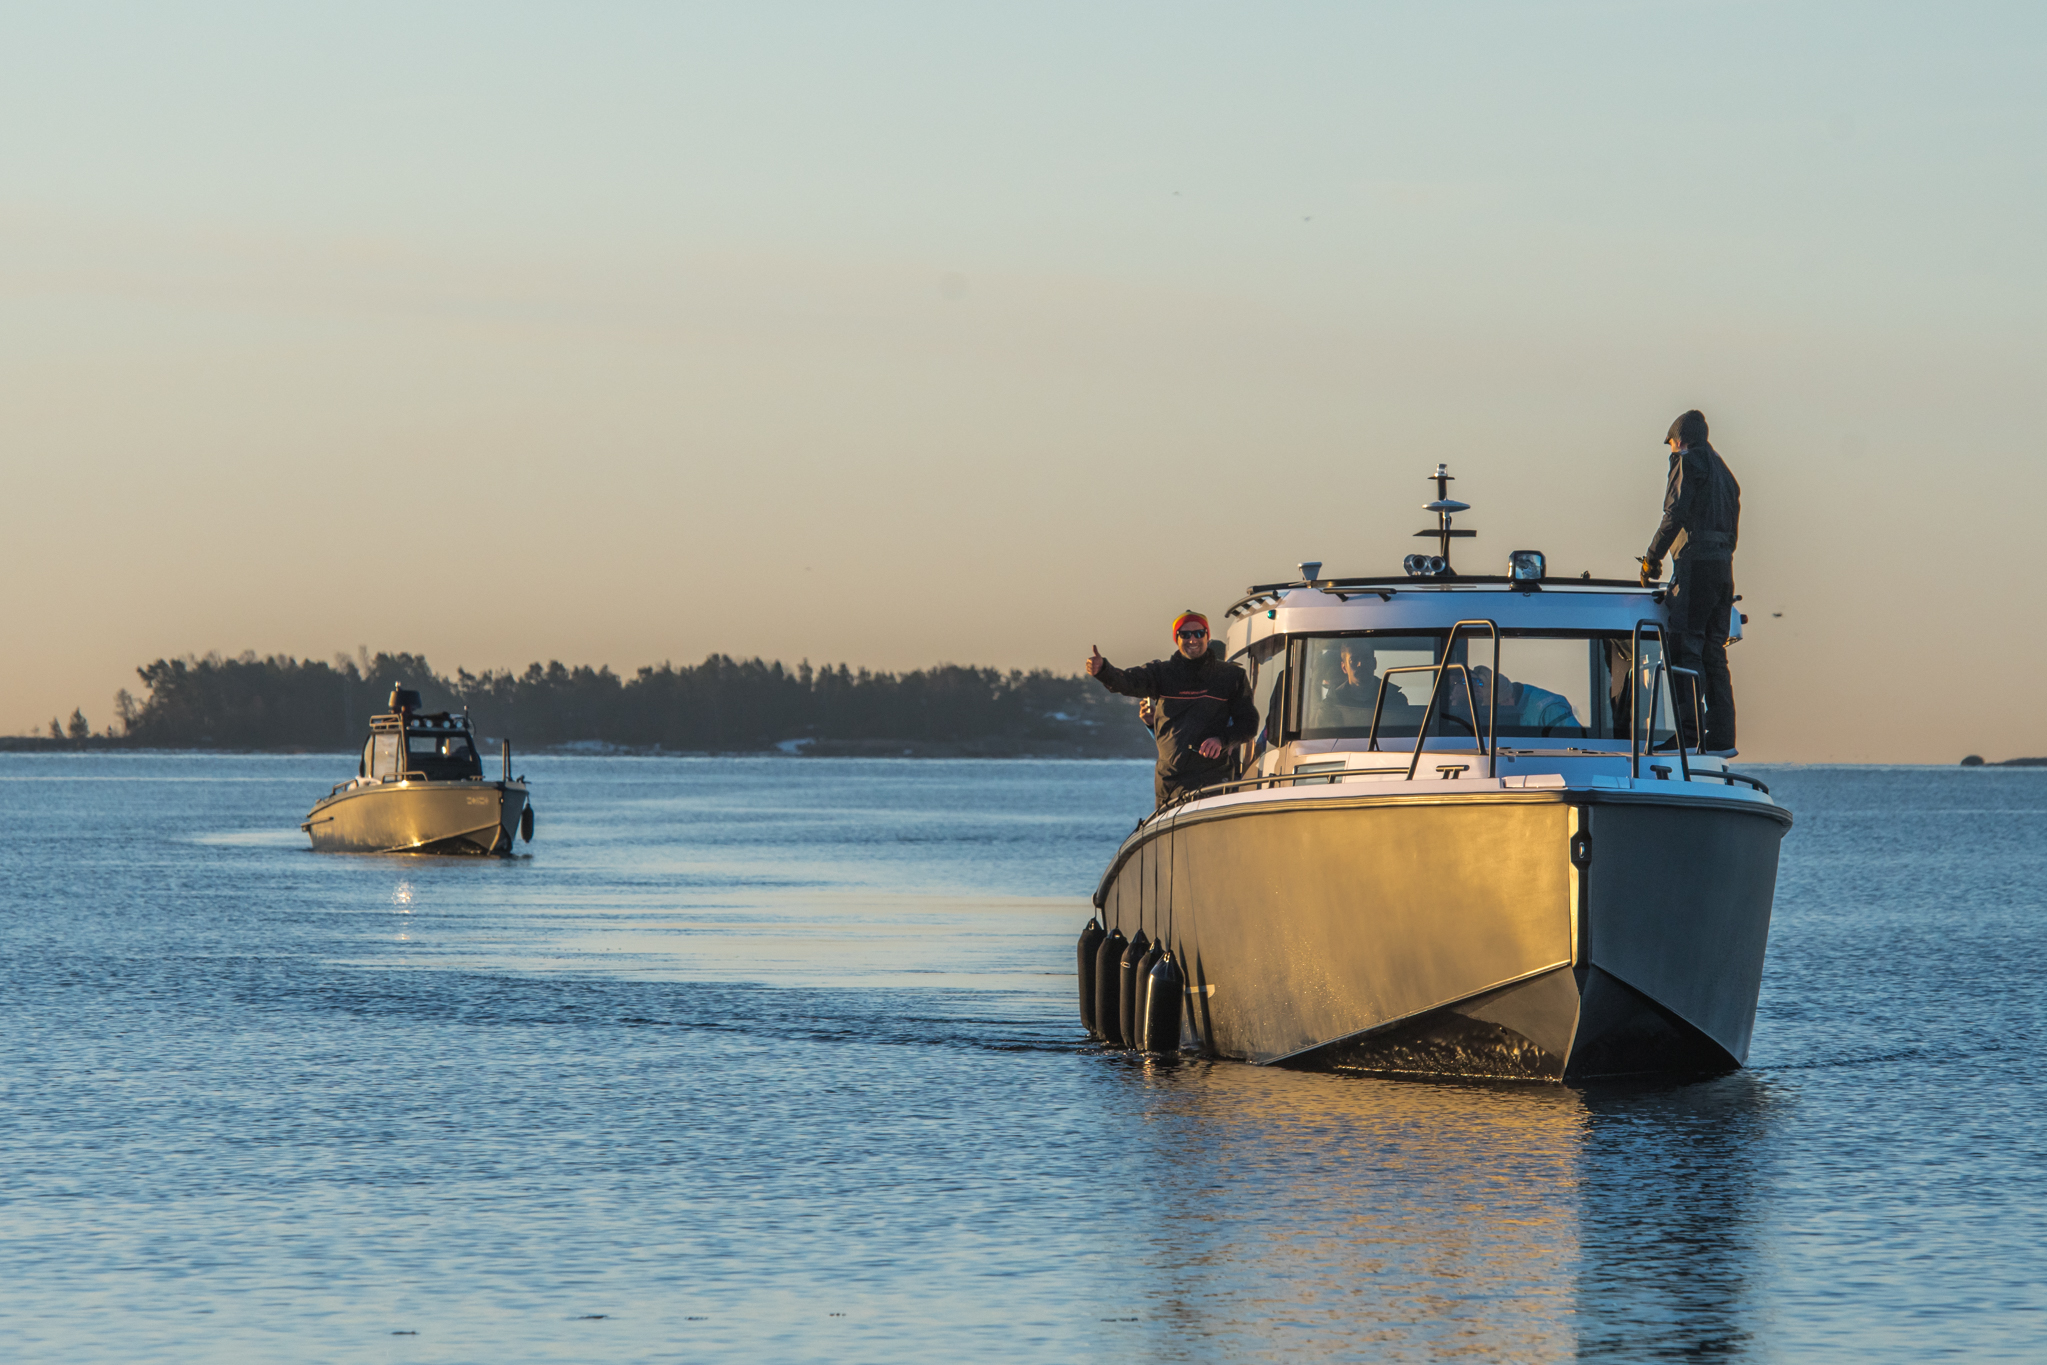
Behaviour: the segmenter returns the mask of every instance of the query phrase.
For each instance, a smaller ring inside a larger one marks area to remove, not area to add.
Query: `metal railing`
[[[1701,768],[1695,776],[1703,779],[1708,778],[1726,781],[1730,786],[1737,782],[1744,783],[1766,795],[1770,793],[1770,788],[1763,782],[1749,775],[1736,772],[1725,768],[1719,769]]]
[[[1465,627],[1484,627],[1492,634],[1493,660],[1488,687],[1488,725],[1484,743],[1476,750],[1487,758],[1487,777],[1497,776],[1497,700],[1500,671],[1500,632],[1496,623],[1486,619],[1462,620],[1453,625],[1443,647],[1443,654],[1437,665],[1427,666],[1416,665],[1388,669],[1381,677],[1367,740],[1367,752],[1378,751],[1378,728],[1382,715],[1388,680],[1395,673],[1430,672],[1435,674],[1428,703],[1416,735],[1416,745],[1406,778],[1414,780],[1445,677],[1454,668],[1463,678],[1475,745],[1478,738],[1476,727],[1477,710],[1468,665],[1450,662],[1456,640]],[[1445,720],[1449,719],[1446,705]]]
[[[1667,637],[1662,623],[1650,619],[1641,619],[1632,630],[1630,652],[1630,777],[1640,779],[1643,752],[1656,753],[1655,725],[1661,706],[1664,676],[1682,675],[1691,679],[1690,691],[1694,722],[1693,741],[1703,757],[1704,734],[1700,698],[1702,678],[1698,671],[1669,663]],[[1660,656],[1651,670],[1646,713],[1637,704],[1642,698],[1642,643],[1645,627],[1655,634]],[[1673,732],[1684,780],[1691,781],[1688,752],[1676,708],[1680,705],[1673,679],[1670,690],[1673,713]]]
[[[1641,758],[1645,747],[1653,752],[1655,744],[1655,713],[1659,697],[1654,685],[1660,682],[1660,672],[1667,647],[1663,624],[1652,619],[1639,619],[1633,628],[1628,663],[1629,672],[1630,778],[1639,781],[1641,774]],[[1652,673],[1652,686],[1648,689],[1650,708],[1646,716],[1640,704],[1645,690],[1643,686],[1642,644],[1645,627],[1655,633],[1659,651],[1658,666]],[[1677,737],[1682,749],[1682,735]]]
[[[1384,769],[1336,768],[1305,772],[1267,775],[1233,780],[1184,791],[1137,822],[1139,827],[1160,815],[1192,801],[1237,791],[1289,785],[1335,784],[1352,778],[1390,780],[1389,775],[1398,774],[1398,769],[1390,767]]]
[[[1445,669],[1454,670],[1462,676],[1467,698],[1467,710],[1475,716],[1476,708],[1468,667],[1462,664],[1440,664],[1404,666],[1386,669],[1382,675],[1376,695],[1373,715],[1367,738],[1367,752],[1380,752],[1377,733],[1389,678],[1394,674],[1427,672],[1439,679]],[[1420,733],[1417,738],[1425,738],[1428,717],[1426,710]],[[1431,706],[1435,698],[1436,684],[1432,682]],[[1445,720],[1455,719],[1446,712]]]
[[[1700,698],[1702,679],[1698,671],[1671,664],[1664,658],[1666,633],[1660,622],[1644,618],[1635,624],[1630,644],[1630,746],[1628,754],[1630,778],[1640,780],[1643,755],[1656,753],[1655,722],[1662,703],[1664,676],[1690,678],[1695,742],[1703,756],[1703,721]],[[1469,712],[1475,716],[1477,710],[1469,665],[1450,661],[1457,637],[1467,627],[1484,627],[1491,633],[1494,646],[1484,742],[1475,749],[1487,759],[1486,777],[1497,778],[1497,696],[1500,660],[1500,636],[1497,624],[1489,619],[1457,621],[1444,643],[1444,654],[1438,664],[1392,667],[1381,675],[1365,752],[1382,752],[1378,735],[1389,678],[1396,673],[1430,672],[1436,675],[1404,780],[1415,780],[1445,676],[1454,670],[1462,678]],[[1286,785],[1334,784],[1355,778],[1385,781],[1395,768],[1355,768],[1345,767],[1243,778],[1184,791],[1137,823],[1140,827],[1157,816],[1199,798]],[[1707,778],[1744,783],[1767,795],[1770,788],[1758,779],[1726,769],[1690,769],[1688,746],[1673,714],[1674,733],[1683,781]],[[1650,669],[1646,712],[1637,704],[1643,700],[1641,649],[1645,629],[1656,636],[1660,657]],[[1616,752],[1577,750],[1588,756],[1623,756]],[[1674,680],[1671,686],[1672,707],[1679,705]],[[1436,753],[1459,753],[1459,749],[1444,749]]]
[[[1388,782],[1398,768],[1344,768],[1243,778],[1184,791],[1168,802],[1138,820],[1137,827],[1141,828],[1159,816],[1194,801],[1235,792],[1291,785],[1333,785],[1349,780]],[[1749,775],[1726,769],[1701,768],[1687,771],[1687,780],[1714,779],[1745,784],[1766,795],[1771,791],[1765,783]]]
[[[1648,752],[1654,754],[1657,750],[1654,739],[1654,722],[1660,708],[1663,680],[1666,675],[1683,674],[1693,679],[1692,694],[1695,724],[1694,739],[1702,745],[1702,732],[1699,727],[1698,690],[1700,675],[1694,670],[1679,667],[1659,658],[1652,672],[1650,703],[1645,726],[1631,726],[1631,731],[1638,737],[1646,727],[1648,739]],[[1691,777],[1686,743],[1674,715],[1675,737],[1683,780],[1689,782]],[[1640,778],[1640,756],[1638,752],[1633,755],[1633,777]],[[1672,706],[1677,706],[1674,681],[1671,688]],[[1667,772],[1668,768],[1656,768],[1660,772]]]

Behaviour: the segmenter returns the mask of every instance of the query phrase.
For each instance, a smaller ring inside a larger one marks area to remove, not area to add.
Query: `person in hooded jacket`
[[[1660,578],[1664,554],[1674,552],[1671,586],[1666,597],[1672,665],[1697,670],[1703,683],[1704,749],[1730,755],[1736,746],[1735,707],[1726,650],[1735,597],[1731,562],[1738,538],[1740,487],[1723,459],[1709,443],[1707,421],[1697,409],[1682,414],[1670,427],[1666,440],[1671,453],[1662,519],[1640,564],[1644,586]],[[1678,677],[1671,684],[1680,733],[1687,745],[1696,745],[1691,678]]]
[[[1259,718],[1244,669],[1215,657],[1209,650],[1209,626],[1206,617],[1189,609],[1171,624],[1176,650],[1166,658],[1126,670],[1114,667],[1093,646],[1084,670],[1114,694],[1154,699],[1155,730],[1158,752],[1155,792],[1159,805],[1229,777],[1228,748],[1255,738]]]

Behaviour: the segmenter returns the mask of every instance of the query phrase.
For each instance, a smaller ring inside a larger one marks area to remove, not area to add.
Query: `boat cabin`
[[[1224,652],[1251,677],[1262,729],[1244,762],[1247,781],[1350,768],[1391,775],[1493,780],[1515,774],[1623,775],[1630,780],[1725,765],[1679,746],[1676,705],[1695,705],[1688,671],[1670,666],[1665,652],[1665,586],[1629,580],[1550,579],[1541,552],[1514,551],[1505,574],[1461,575],[1449,566],[1451,539],[1472,533],[1451,527],[1451,514],[1467,508],[1441,495],[1447,472],[1438,467],[1438,528],[1418,534],[1441,538],[1441,555],[1408,555],[1402,577],[1323,578],[1320,563],[1304,563],[1300,580],[1254,586],[1225,614]]]
[[[1611,582],[1545,585],[1539,594],[1512,586],[1508,580],[1466,579],[1454,583],[1345,579],[1261,586],[1229,613],[1225,651],[1251,675],[1263,722],[1257,758],[1289,745],[1304,753],[1413,751],[1420,736],[1425,748],[1486,748],[1488,736],[1533,750],[1625,749],[1633,738],[1655,746],[1676,734],[1662,640],[1661,593]],[[1655,710],[1653,727],[1634,724]]]
[[[371,734],[363,746],[358,778],[373,781],[444,781],[483,780],[483,768],[467,712],[418,713],[419,693],[409,689],[395,689],[390,703],[392,711],[371,718]]]

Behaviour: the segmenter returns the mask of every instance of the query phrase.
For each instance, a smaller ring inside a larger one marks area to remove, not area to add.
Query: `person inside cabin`
[[[1513,680],[1502,674],[1497,679],[1497,723],[1502,735],[1583,737],[1584,731],[1568,699],[1560,694]],[[1473,701],[1478,709],[1481,727],[1495,704],[1491,695],[1494,686],[1494,674],[1486,665],[1474,665],[1471,670]],[[1455,697],[1457,709],[1463,709],[1462,694]]]
[[[1703,684],[1704,750],[1731,757],[1735,746],[1735,708],[1726,651],[1735,598],[1731,561],[1738,539],[1740,488],[1726,463],[1708,442],[1709,427],[1701,412],[1690,409],[1674,421],[1667,434],[1669,469],[1662,518],[1641,562],[1641,583],[1648,585],[1660,578],[1666,551],[1675,557],[1666,601],[1671,665],[1697,671]],[[1701,745],[1694,724],[1692,678],[1678,675],[1672,685],[1680,733],[1686,746]]]
[[[1368,642],[1344,640],[1337,648],[1334,668],[1324,698],[1327,703],[1363,714],[1355,723],[1369,723],[1370,714],[1377,701],[1379,687],[1375,654]]]
[[[1253,740],[1259,718],[1245,670],[1211,653],[1208,619],[1190,609],[1174,619],[1171,628],[1176,650],[1165,658],[1128,669],[1115,668],[1094,646],[1084,664],[1085,671],[1112,693],[1139,698],[1154,698],[1155,731],[1158,755],[1154,791],[1159,806],[1230,776],[1229,748]]]

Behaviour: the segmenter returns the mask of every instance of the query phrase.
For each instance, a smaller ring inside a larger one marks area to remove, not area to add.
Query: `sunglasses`
[[[1182,630],[1177,633],[1178,638],[1184,640],[1193,640],[1206,638],[1209,633],[1205,630]]]

